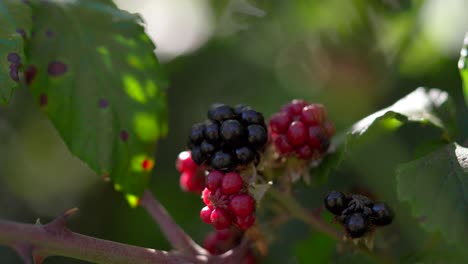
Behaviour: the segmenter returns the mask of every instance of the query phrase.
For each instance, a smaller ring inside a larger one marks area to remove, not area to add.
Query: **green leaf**
[[[451,243],[455,243],[459,245],[468,244],[468,149],[460,146],[454,143],[445,146],[423,157],[397,167],[397,190],[398,198],[403,201],[408,201],[411,205],[414,216],[423,219],[422,224],[427,230],[434,231],[440,231],[443,236]]]
[[[468,32],[467,32],[464,39],[464,43],[460,53],[460,58],[458,64],[463,83],[465,100],[466,105],[468,106]]]
[[[31,84],[31,89],[42,111],[48,115],[72,153],[84,161],[100,175],[111,178],[114,182],[116,189],[135,196],[141,195],[148,181],[153,163],[153,146],[157,139],[167,134],[167,110],[165,88],[167,86],[165,77],[154,53],[155,46],[145,33],[139,17],[120,10],[102,0],[83,0],[81,1],[50,1],[46,3],[37,2],[32,5],[34,14],[37,18],[33,29],[36,35],[31,40],[29,51],[31,65],[37,68],[37,74]]]
[[[27,36],[29,35],[31,27],[31,10],[29,6],[18,0],[0,0],[0,102],[5,105],[9,100],[14,89],[18,87],[19,80],[18,71],[21,71],[22,65],[26,64],[26,59],[24,51],[24,47],[25,41],[22,35]]]
[[[413,122],[431,125],[438,128],[442,131],[442,137],[446,142],[450,142],[455,136],[456,130],[455,107],[447,92],[437,89],[429,89],[421,87],[399,100],[391,106],[374,113],[355,123],[346,133],[336,136],[331,145],[331,149],[330,153],[318,167],[313,169],[311,173],[317,178],[316,182],[320,183],[325,182],[330,172],[339,166],[354,144],[373,127],[378,125],[388,131],[392,131],[409,122]]]
[[[296,244],[294,251],[295,255],[297,259],[298,263],[328,263],[332,254],[335,250],[336,244],[335,240],[329,236],[322,233],[313,233],[309,238]]]

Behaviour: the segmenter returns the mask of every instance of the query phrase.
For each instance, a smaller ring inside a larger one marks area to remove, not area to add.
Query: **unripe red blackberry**
[[[211,221],[211,214],[213,210],[211,209],[207,206],[205,206],[200,212],[200,217],[205,223],[209,224],[213,223]]]
[[[229,205],[229,207],[232,213],[239,217],[246,217],[250,215],[254,211],[255,207],[255,201],[253,197],[247,194],[238,194],[233,196],[232,195]]]
[[[264,151],[264,148],[268,139],[268,134],[263,115],[248,106],[239,105],[234,109],[229,106],[221,104],[217,104],[212,106],[208,112],[208,119],[206,122],[193,125],[189,134],[189,139],[188,146],[192,152],[192,158],[198,165],[206,165],[208,170],[213,169],[227,171],[235,169],[240,166],[246,166],[253,162],[257,161],[260,153]]]
[[[333,125],[327,118],[325,108],[319,104],[310,104],[301,100],[295,100],[283,106],[280,112],[272,116],[269,122],[269,126],[273,144],[274,144],[278,153],[284,156],[289,155],[294,155],[303,160],[317,160],[322,158],[328,150],[331,137],[335,134],[335,129]]]
[[[188,192],[201,193],[205,186],[205,181],[204,168],[198,165],[193,161],[191,151],[182,151],[178,156],[176,163],[176,168],[181,174],[179,182],[181,189]]]
[[[223,229],[228,228],[231,224],[232,222],[231,217],[227,211],[221,208],[217,208],[213,210],[210,216],[211,222],[212,225],[217,229]]]

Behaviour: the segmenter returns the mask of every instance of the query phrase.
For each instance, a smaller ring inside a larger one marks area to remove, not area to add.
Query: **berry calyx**
[[[220,208],[217,208],[212,211],[210,216],[211,224],[217,229],[223,229],[228,228],[231,224],[231,220],[230,216],[224,209]]]
[[[250,195],[246,194],[237,194],[239,195],[234,195],[231,199],[229,205],[230,210],[237,216],[240,217],[246,217],[250,215],[254,211],[255,205],[255,201]]]
[[[243,182],[242,178],[238,173],[234,172],[230,172],[230,173],[225,174],[222,180],[221,187],[224,194],[233,194],[240,191],[241,190],[243,186]]]

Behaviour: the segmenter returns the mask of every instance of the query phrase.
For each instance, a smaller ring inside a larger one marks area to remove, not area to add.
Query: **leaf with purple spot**
[[[99,175],[108,175],[113,182],[116,189],[132,195],[141,195],[148,182],[153,164],[154,143],[167,133],[166,79],[154,53],[155,46],[145,33],[139,17],[120,10],[109,0],[83,0],[79,1],[48,1],[47,5],[36,2],[31,4],[36,19],[34,28],[35,36],[29,40],[30,65],[35,65],[25,74],[28,81],[29,72],[34,79],[31,83],[31,90],[40,108],[51,120],[72,153],[84,161]]]
[[[2,0],[0,3],[0,83],[0,103],[4,104],[8,103],[13,91],[18,85],[21,75],[22,65],[26,63],[25,53],[24,38],[30,30],[32,25],[31,16],[31,10],[29,6],[20,1],[14,0]]]

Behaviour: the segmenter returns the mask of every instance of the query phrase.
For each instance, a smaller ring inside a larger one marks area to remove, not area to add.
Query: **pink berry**
[[[193,171],[197,170],[198,166],[192,159],[190,151],[182,151],[178,156],[176,163],[176,167],[179,172]]]
[[[222,180],[221,187],[224,194],[232,194],[238,192],[242,189],[243,185],[243,181],[241,176],[238,173],[234,172],[230,172],[226,174],[225,174]]]
[[[204,188],[204,174],[203,176],[200,172],[194,171],[186,171],[181,174],[179,182],[180,184],[181,189],[188,192],[201,193]]]
[[[232,213],[239,217],[245,217],[249,215],[253,212],[255,205],[255,201],[250,195],[246,194],[239,194],[233,196],[230,201],[229,207]]]
[[[295,150],[296,153],[299,158],[305,160],[311,159],[313,156],[313,151],[310,147],[309,145],[303,145]]]
[[[286,112],[290,115],[293,116],[297,116],[301,114],[302,108],[303,108],[308,104],[305,102],[306,101],[294,99],[291,103],[284,105],[281,110],[282,112]]]
[[[210,215],[212,225],[217,229],[223,229],[228,228],[231,224],[231,220],[230,216],[224,209],[220,208],[217,208],[212,211],[211,216]]]
[[[218,240],[223,241],[228,239],[234,236],[235,235],[232,229],[231,228],[227,228],[227,229],[218,230],[216,231],[216,235]]]
[[[294,121],[290,126],[287,132],[287,138],[289,143],[293,146],[299,146],[304,144],[307,138],[307,132],[306,128],[302,122],[300,121]]]
[[[312,126],[308,128],[308,138],[307,136],[308,145],[313,149],[320,149],[322,144],[321,141],[322,136],[323,132],[320,126]]]
[[[207,188],[205,188],[202,192],[202,199],[206,206],[207,206],[212,209],[213,209],[213,206],[210,199],[211,195],[211,191]]]
[[[203,243],[203,247],[210,253],[215,255],[219,254],[223,253],[219,251],[218,246],[217,246],[219,241],[218,240],[216,234],[216,232],[213,232],[208,234]]]
[[[328,121],[323,124],[323,128],[328,138],[334,137],[333,136],[335,133],[335,127],[333,123]]]
[[[272,116],[269,122],[269,125],[272,131],[275,133],[283,134],[286,133],[288,128],[292,121],[292,119],[290,115],[284,112],[280,112]]]
[[[322,104],[312,104],[307,106],[302,109],[301,117],[301,121],[308,125],[318,125],[322,123],[325,119],[325,110]]]
[[[205,206],[200,212],[200,217],[204,223],[211,224],[211,214],[213,210],[211,209],[207,206]]]
[[[255,217],[253,214],[243,218],[237,216],[234,223],[237,228],[241,230],[246,230],[252,226],[255,222]]]
[[[293,149],[286,137],[287,136],[282,135],[278,135],[274,141],[276,148],[280,154],[281,154],[285,155],[290,153]]]
[[[222,172],[218,171],[212,171],[207,175],[206,182],[206,186],[209,190],[214,191],[216,191],[220,186],[224,175]]]

